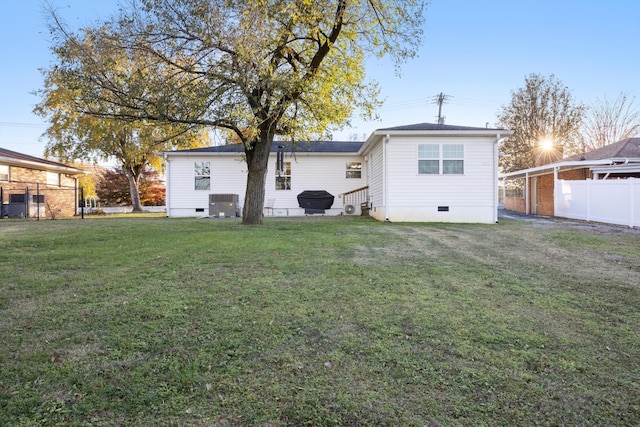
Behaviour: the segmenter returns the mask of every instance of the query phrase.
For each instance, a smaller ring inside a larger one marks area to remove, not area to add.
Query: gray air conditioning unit
[[[352,215],[356,214],[356,210],[355,206],[351,204],[348,204],[344,206],[344,211],[345,215]]]
[[[225,218],[228,217],[240,217],[239,198],[238,194],[209,194],[209,217]]]
[[[17,218],[24,218],[27,214],[26,195],[23,193],[19,193],[17,194],[9,194],[9,203],[7,206],[6,213],[8,217]]]

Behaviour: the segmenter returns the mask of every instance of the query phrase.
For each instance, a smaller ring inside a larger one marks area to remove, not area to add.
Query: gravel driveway
[[[536,227],[552,229],[571,229],[590,230],[598,234],[615,234],[628,233],[640,235],[640,228],[636,227],[632,228],[626,226],[569,219],[554,217],[550,217],[534,215],[524,215],[514,212],[501,209],[499,212],[499,218],[513,219],[530,223]]]

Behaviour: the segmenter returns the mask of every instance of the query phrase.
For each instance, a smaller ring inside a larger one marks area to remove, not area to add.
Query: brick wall
[[[577,169],[565,171],[561,171],[557,174],[559,179],[570,180],[584,180],[592,178],[592,172],[587,169]]]
[[[506,197],[504,200],[504,209],[524,214],[526,213],[525,210],[526,206],[524,198]]]
[[[554,186],[553,173],[536,177],[536,200],[530,199],[536,204],[531,206],[532,213],[544,216],[554,216]],[[532,182],[530,182],[529,190],[531,195],[534,189],[533,188]],[[533,181],[533,178],[529,179]]]
[[[530,206],[531,213],[544,216],[554,216],[554,177],[552,172],[548,174],[539,176],[535,178],[536,182],[536,200],[532,199],[533,191],[533,182],[534,178],[530,177],[528,182]],[[592,173],[586,168],[564,171],[558,172],[558,178],[566,180],[583,180],[592,178]],[[505,198],[504,203],[504,208],[508,210],[525,214],[526,213],[526,202],[524,198]]]
[[[68,217],[76,214],[77,185],[75,177],[68,176],[63,173],[59,174],[60,185],[47,185],[47,171],[34,169],[10,166],[9,174],[11,182],[0,182],[0,187],[2,187],[2,203],[9,203],[9,194],[25,194],[26,190],[31,200],[33,195],[39,194],[44,196],[44,203],[40,205],[39,217]],[[29,216],[34,217],[38,215],[37,209],[30,209]]]

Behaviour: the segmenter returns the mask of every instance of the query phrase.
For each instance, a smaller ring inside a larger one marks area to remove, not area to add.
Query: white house
[[[305,209],[300,207],[296,196],[301,192],[311,190],[325,190],[334,196],[334,203],[331,209],[326,210],[325,215],[340,215],[343,211],[341,194],[362,187],[366,185],[362,169],[362,156],[358,155],[358,151],[362,146],[362,142],[298,142],[294,149],[290,143],[282,142],[273,142],[266,180],[265,201],[269,209],[265,210],[265,215],[290,216],[305,215]],[[215,209],[210,213],[210,195],[238,195],[238,206],[243,207],[246,187],[247,169],[242,144],[234,144],[195,149],[165,152],[167,193],[166,197],[167,215],[171,217],[217,215]],[[277,153],[280,149],[283,155],[283,170],[278,174],[276,170]]]
[[[265,187],[266,215],[287,216],[304,215],[307,211],[299,205],[298,195],[306,191],[325,191],[334,196],[334,204],[323,213],[331,215],[368,213],[377,220],[426,222],[430,221],[492,223],[497,222],[498,194],[498,142],[512,131],[424,123],[376,130],[365,142],[323,142],[297,143],[293,149],[290,143],[273,142]],[[217,207],[229,201],[243,207],[247,173],[241,145],[227,145],[213,147],[165,152],[167,192],[167,215],[171,217],[192,216],[217,216]],[[282,166],[278,161],[278,150],[282,153]]]
[[[418,222],[458,222],[497,223],[498,197],[498,142],[513,132],[506,130],[423,123],[376,130],[367,140],[359,152],[364,157],[367,168],[367,182],[370,200],[370,215],[379,220]]]

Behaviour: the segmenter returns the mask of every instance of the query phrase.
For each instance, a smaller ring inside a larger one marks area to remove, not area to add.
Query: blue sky
[[[450,97],[442,110],[448,124],[484,127],[488,123],[494,126],[499,108],[511,100],[511,92],[523,86],[525,76],[531,73],[546,75],[555,74],[571,91],[576,99],[589,105],[604,97],[613,99],[623,90],[640,99],[640,0],[536,0],[432,0],[427,9],[424,40],[418,57],[403,65],[401,75],[397,76],[389,60],[367,62],[367,76],[379,82],[386,104],[379,111],[380,121],[364,122],[354,117],[351,128],[333,134],[335,140],[349,139],[355,133],[362,139],[378,128],[425,122],[435,122],[438,110],[433,100],[440,91]],[[52,65],[42,0],[3,1],[0,26],[0,147],[42,157],[45,142],[39,138],[48,125],[30,112],[39,99],[31,93],[42,86],[42,77],[38,70]],[[84,26],[117,10],[119,0],[50,0],[70,26]]]

